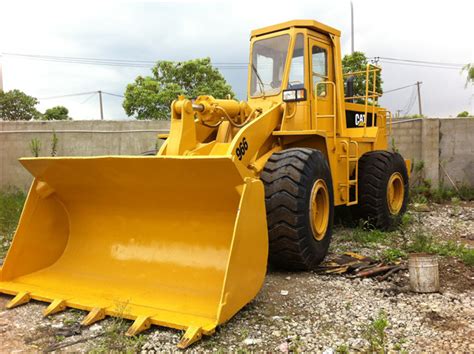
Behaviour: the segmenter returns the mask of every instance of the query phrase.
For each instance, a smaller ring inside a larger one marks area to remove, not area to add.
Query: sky
[[[208,56],[214,63],[248,63],[250,30],[294,19],[314,19],[342,31],[342,54],[350,54],[350,0],[279,1],[109,1],[43,1],[2,0],[0,11],[0,52],[56,56],[156,61],[161,60],[181,61]],[[474,0],[428,1],[416,0],[353,0],[355,20],[355,50],[364,52],[369,57],[382,57],[457,64],[474,62],[474,26],[471,18],[474,8]],[[19,89],[41,100],[37,108],[41,111],[56,105],[65,105],[74,119],[100,119],[98,94],[91,94],[51,99],[50,97],[100,90],[122,96],[127,84],[133,82],[138,75],[149,75],[151,69],[77,64],[35,60],[4,54],[0,58],[2,64],[4,90]],[[384,62],[382,75],[384,91],[413,84],[420,80],[423,114],[434,117],[449,117],[465,110],[473,112],[474,98],[472,85],[465,88],[466,76],[459,68],[449,69],[397,64]],[[404,89],[388,93],[381,98],[381,104],[394,112],[413,114],[418,113],[415,85]],[[220,70],[240,99],[246,99],[247,68],[221,68]],[[104,94],[104,119],[128,119],[122,107],[122,98]]]

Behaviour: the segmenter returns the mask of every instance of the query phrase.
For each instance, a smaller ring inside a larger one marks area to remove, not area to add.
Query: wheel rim
[[[323,179],[318,179],[313,185],[311,193],[310,204],[310,221],[313,234],[314,238],[319,241],[323,239],[326,233],[328,227],[329,221],[329,211],[330,207],[328,190],[326,184]]]
[[[392,174],[388,182],[387,191],[387,201],[389,209],[391,214],[395,215],[399,213],[402,207],[404,198],[404,186],[403,179],[400,173],[397,172]]]

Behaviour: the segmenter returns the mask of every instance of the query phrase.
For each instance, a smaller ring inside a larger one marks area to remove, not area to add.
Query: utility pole
[[[102,96],[102,92],[100,89],[98,92],[99,96],[100,108],[100,112],[101,120],[104,120],[103,111],[103,105]]]
[[[400,117],[400,113],[402,110],[401,109],[397,109],[396,112],[396,118],[399,118]]]
[[[353,7],[353,3],[352,1],[350,2],[351,8],[351,53],[354,53],[354,14]]]
[[[417,87],[418,99],[419,111],[419,115],[422,116],[423,116],[422,111],[421,94],[420,85],[423,83],[418,81],[416,83]]]

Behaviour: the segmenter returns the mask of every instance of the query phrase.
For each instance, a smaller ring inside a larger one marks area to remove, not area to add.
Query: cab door
[[[334,72],[332,59],[332,47],[329,38],[317,36],[308,36],[309,46],[308,44],[309,59],[311,94],[311,129],[316,130],[324,130],[328,132],[332,131],[335,117],[335,91]]]

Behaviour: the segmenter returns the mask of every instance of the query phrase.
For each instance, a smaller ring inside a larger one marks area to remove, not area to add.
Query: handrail
[[[334,148],[336,145],[336,131],[337,127],[336,114],[336,86],[334,82],[330,81],[322,81],[316,83],[313,94],[315,95],[315,118],[314,130],[317,130],[317,126],[318,118],[333,118],[333,136]],[[332,88],[333,92],[333,104],[332,106],[333,110],[333,114],[323,115],[318,115],[318,98],[319,98],[317,89],[319,84],[320,85],[324,85],[323,84],[327,85],[328,83]]]
[[[343,76],[351,76],[361,74],[365,74],[367,70],[361,70],[363,71],[358,71],[346,73],[343,74]],[[381,70],[381,68],[371,64],[367,64],[369,67],[369,65],[373,67],[374,68],[369,70],[370,72],[379,71]]]
[[[375,127],[375,108],[379,98],[383,94],[376,91],[377,84],[377,72],[381,71],[381,68],[372,64],[368,63],[365,70],[363,70],[342,74],[346,77],[349,76],[353,76],[365,74],[365,95],[346,97],[344,99],[345,101],[357,99],[364,99],[364,129],[363,136],[366,137],[367,135],[367,127],[369,107],[369,99],[371,99],[371,107],[372,121],[370,127]],[[370,89],[370,84],[372,84],[372,89]],[[370,76],[372,73],[372,77]]]
[[[392,132],[393,116],[392,112],[386,109],[379,109],[379,113],[383,113],[382,112],[386,115],[384,117],[385,119],[385,136],[391,136]],[[390,125],[388,133],[387,130],[387,117],[389,117],[389,122],[388,124]]]

